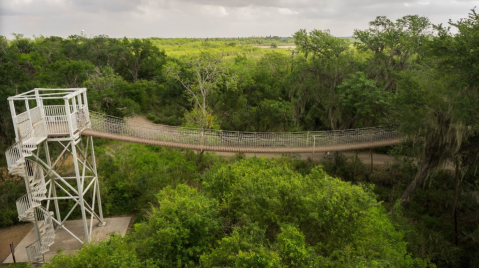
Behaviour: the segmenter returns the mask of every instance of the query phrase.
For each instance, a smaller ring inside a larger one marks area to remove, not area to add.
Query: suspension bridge
[[[182,127],[175,127],[149,123],[138,122],[89,111],[90,125],[82,131],[82,135],[121,141],[152,145],[175,148],[222,152],[265,153],[309,153],[333,151],[345,151],[388,146],[397,144],[401,142],[401,135],[394,129],[379,127],[333,131],[278,132],[250,132],[215,130],[209,129],[205,130]]]
[[[95,112],[89,111],[85,87],[76,89],[36,89],[8,98],[17,141],[5,151],[9,173],[24,177],[27,193],[16,201],[20,221],[33,222],[37,240],[26,248],[29,261],[33,263],[40,263],[44,261],[43,255],[53,243],[56,229],[63,228],[82,244],[91,242],[93,219],[104,225],[93,142],[93,137],[158,146],[205,151],[256,153],[308,153],[355,150],[394,145],[401,142],[401,134],[395,129],[380,127],[332,131],[274,132],[246,132],[187,128],[139,122],[134,120],[115,117]],[[84,234],[84,241],[65,227],[64,223],[78,206],[82,215]],[[75,205],[66,213],[60,213],[59,202],[71,200]],[[74,169],[73,175],[64,171],[62,167],[67,157],[71,157]],[[57,146],[55,151],[51,149],[52,142]],[[19,101],[23,104],[15,106]]]

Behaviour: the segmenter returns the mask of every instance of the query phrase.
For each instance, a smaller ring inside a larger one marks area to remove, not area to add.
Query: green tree
[[[215,128],[216,122],[214,122],[210,103],[215,96],[221,84],[229,84],[230,81],[227,78],[227,65],[220,58],[209,53],[202,53],[197,57],[191,57],[185,60],[185,65],[183,68],[173,62],[169,63],[166,68],[166,74],[171,78],[181,83],[184,88],[188,97],[188,100],[194,104],[192,111],[186,117],[186,122],[187,126],[198,127],[203,131],[207,129]]]
[[[56,255],[42,267],[56,268],[65,267],[106,267],[110,268],[119,267],[125,268],[134,267],[157,267],[157,266],[147,261],[141,261],[138,257],[135,251],[134,245],[119,235],[112,235],[107,241],[103,241],[97,244],[92,244],[86,245],[80,250],[68,255],[60,253]]]
[[[304,117],[307,106],[318,114],[314,116],[320,119],[321,123],[334,130],[349,128],[352,121],[345,119],[345,115],[339,100],[338,87],[346,77],[354,71],[357,67],[357,60],[347,41],[334,37],[327,31],[314,30],[308,33],[304,30],[300,30],[294,34],[295,42],[299,51],[306,57],[302,63],[297,65],[292,76],[297,82],[296,82],[290,95],[296,107],[299,117]]]
[[[158,47],[154,46],[150,39],[136,39],[130,40],[125,37],[120,44],[123,49],[118,51],[118,55],[121,60],[122,65],[120,66],[119,71],[123,73],[127,73],[131,76],[131,81],[136,82],[142,78],[150,80],[160,75],[162,71],[162,67],[166,60],[166,56],[165,52],[160,50]]]
[[[338,87],[339,102],[342,107],[345,120],[350,122],[345,124],[356,127],[373,126],[383,122],[387,122],[388,110],[392,96],[392,94],[377,87],[375,81],[367,78],[363,72],[357,72],[356,74],[352,74],[341,83]]]
[[[366,30],[355,30],[353,37],[359,40],[355,44],[359,51],[365,51],[369,52],[371,57],[368,57],[368,77],[372,78],[376,81],[377,85],[386,91],[394,91],[396,88],[396,81],[395,77],[396,73],[402,70],[409,69],[414,66],[414,61],[421,56],[424,51],[425,45],[431,37],[432,32],[432,28],[428,18],[415,15],[408,15],[398,19],[394,22],[383,16],[379,16],[374,20],[369,23],[370,27]]]
[[[218,248],[212,251],[211,256],[205,256],[205,261],[214,260],[213,265],[230,265],[227,261],[235,260],[234,255],[227,252],[239,252],[245,244],[245,251],[252,252],[273,250],[279,252],[283,262],[287,267],[293,263],[306,263],[322,267],[342,267],[346,265],[364,267],[379,267],[383,266],[406,267],[415,263],[419,266],[424,265],[421,260],[412,259],[407,253],[402,233],[397,231],[369,190],[328,176],[320,167],[314,168],[311,173],[305,176],[293,171],[286,165],[264,159],[249,159],[227,166],[220,166],[217,170],[204,176],[204,187],[207,194],[222,202],[219,206],[224,217],[226,231],[232,230],[234,236],[223,239]],[[256,244],[252,242],[241,244],[242,240],[236,237],[243,237],[247,241],[251,241],[251,231],[242,232],[234,227],[250,228],[251,224],[258,226],[263,233],[259,238],[262,244]]]
[[[39,80],[44,84],[53,87],[57,87],[76,88],[81,87],[84,82],[88,79],[88,73],[94,69],[94,65],[88,61],[80,60],[61,60],[53,63],[48,66],[46,71],[40,75]]]
[[[201,265],[204,267],[259,267],[281,267],[281,260],[278,253],[272,250],[271,246],[265,236],[265,231],[254,224],[248,226],[235,228],[230,236],[225,237],[219,241],[218,246],[212,249],[211,252],[203,254],[201,257]]]
[[[395,117],[401,125],[401,130],[419,142],[420,148],[420,165],[418,173],[402,195],[401,200],[403,206],[408,205],[417,188],[424,184],[430,174],[445,165],[448,161],[455,163],[461,160],[464,145],[468,145],[468,139],[476,134],[479,130],[477,114],[478,110],[479,96],[477,82],[478,69],[475,67],[474,58],[478,58],[479,52],[474,50],[474,44],[478,42],[479,19],[474,10],[469,17],[450,24],[458,29],[458,34],[453,34],[440,25],[435,27],[438,35],[427,44],[429,50],[421,66],[412,71],[403,71],[399,76],[398,93],[395,99],[396,105]]]
[[[153,206],[150,218],[148,222],[135,225],[134,239],[139,242],[137,249],[139,255],[143,258],[152,258],[161,267],[192,267],[198,265],[200,256],[209,250],[220,233],[221,221],[218,212],[218,202],[214,199],[208,198],[198,193],[196,189],[193,189],[185,185],[178,185],[175,190],[168,186],[158,194],[158,202],[157,206]]]

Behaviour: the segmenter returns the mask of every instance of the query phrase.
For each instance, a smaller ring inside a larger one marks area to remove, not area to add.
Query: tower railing
[[[25,194],[25,195],[16,200],[17,211],[19,216],[20,221],[21,220],[22,220],[29,217],[29,215],[28,214],[33,212],[34,207],[39,207],[41,204],[41,200],[34,199],[30,194]]]
[[[37,263],[44,262],[44,257],[42,253],[41,252],[41,243],[40,239],[39,239],[34,242],[26,247],[27,256],[30,263]]]

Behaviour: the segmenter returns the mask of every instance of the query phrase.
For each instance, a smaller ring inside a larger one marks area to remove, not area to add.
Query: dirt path
[[[20,242],[33,227],[33,223],[22,223],[6,228],[0,229],[0,256],[1,264],[9,256],[10,252],[10,247],[9,245],[12,241],[16,247]]]
[[[373,165],[383,165],[394,162],[394,157],[389,155],[373,153]],[[324,153],[301,153],[293,155],[300,155],[302,160],[306,160],[309,158],[313,161],[317,162],[324,158],[327,155]],[[247,158],[254,157],[279,158],[283,154],[265,153],[244,153]],[[362,162],[369,165],[371,161],[369,152],[359,152],[358,156]],[[216,155],[226,157],[230,157],[235,155],[235,153],[223,152],[216,152]],[[342,152],[347,158],[355,156],[355,152]]]

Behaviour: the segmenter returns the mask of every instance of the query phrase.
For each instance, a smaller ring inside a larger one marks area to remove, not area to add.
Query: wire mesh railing
[[[39,139],[45,138],[49,135],[48,134],[46,127],[46,123],[45,125],[43,121],[36,121],[38,122],[33,125],[34,136]]]
[[[50,246],[53,244],[55,235],[53,224],[52,215],[47,210],[40,206],[41,207],[36,207],[35,210],[36,221],[38,225],[39,234],[40,234],[41,245],[40,252],[44,253],[48,251]]]
[[[30,119],[30,117],[28,111],[26,111],[20,114],[16,115],[16,122],[14,123],[21,124],[23,122],[24,122]]]
[[[32,218],[30,218],[28,214],[33,212],[33,209],[41,205],[41,201],[33,198],[29,194],[25,194],[25,195],[16,200],[16,204],[19,220],[22,221],[26,220],[28,221],[35,220]]]
[[[24,156],[22,152],[22,145],[21,141],[15,143],[7,149],[5,153],[7,162],[7,165],[9,169],[17,165],[20,161],[21,160],[23,161]]]
[[[280,148],[315,147],[341,145],[364,143],[388,140],[399,138],[400,134],[396,129],[384,127],[365,128],[348,130],[326,131],[292,132],[249,132],[235,131],[213,130],[209,129],[205,130],[182,127],[174,127],[149,123],[133,124],[124,119],[90,111],[91,128],[95,131],[132,137],[140,139],[170,142],[199,146],[200,147],[215,147],[219,146],[228,147],[257,147]]]
[[[40,239],[39,239],[34,242],[26,247],[27,256],[30,263],[40,263],[44,262],[44,257],[42,253],[40,252],[41,248],[41,243]]]
[[[33,125],[42,119],[41,108],[42,107],[38,106],[30,110],[30,118]]]

